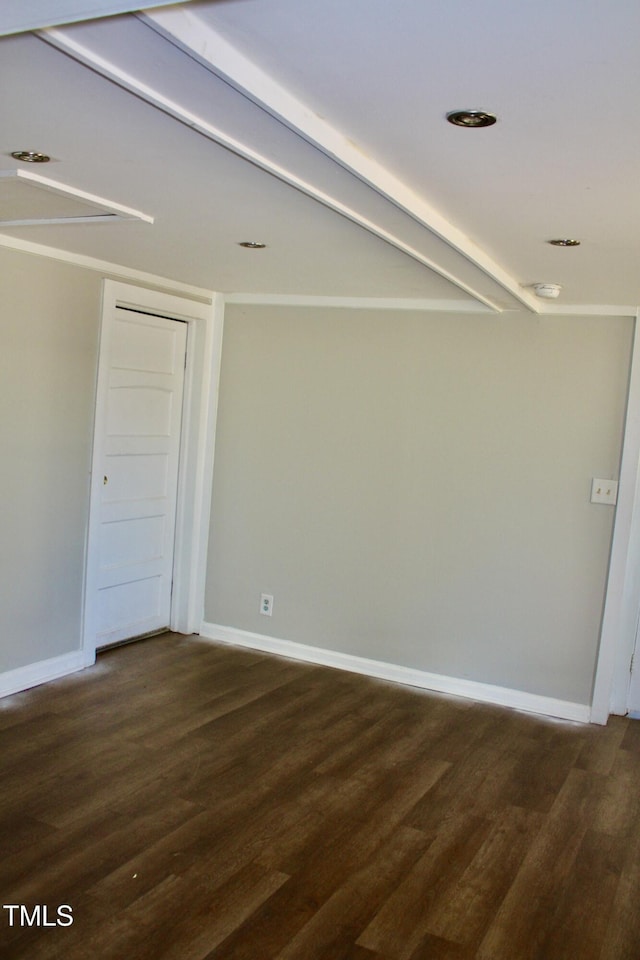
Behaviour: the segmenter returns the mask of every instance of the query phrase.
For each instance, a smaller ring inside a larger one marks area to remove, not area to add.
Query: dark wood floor
[[[428,694],[344,673],[167,634],[103,654],[92,670],[0,701],[1,823],[0,893],[4,904],[47,905],[49,923],[62,903],[73,907],[74,924],[62,927],[10,927],[7,909],[0,918],[0,957],[13,960],[399,960],[640,960],[640,722],[613,717],[606,728],[550,721],[516,712]]]

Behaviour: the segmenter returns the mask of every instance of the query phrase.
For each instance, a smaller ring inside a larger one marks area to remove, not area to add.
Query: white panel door
[[[176,510],[187,330],[187,323],[117,308],[111,338],[103,435],[100,439],[102,454],[102,481],[99,513],[96,621],[96,647],[168,627],[170,620]]]

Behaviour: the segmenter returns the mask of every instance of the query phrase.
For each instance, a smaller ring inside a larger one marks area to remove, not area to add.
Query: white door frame
[[[111,280],[104,280],[97,385],[83,605],[83,655],[86,666],[95,662],[97,622],[98,533],[102,475],[101,470],[110,348],[116,306],[120,306],[186,321],[188,327],[181,448],[178,484],[171,620],[171,629],[186,634],[198,632],[203,619],[205,583],[219,377],[222,341],[224,303],[222,295],[212,293],[210,302],[204,303]]]
[[[636,634],[629,679],[627,701],[627,710],[630,717],[640,720],[640,622],[636,629]]]
[[[620,475],[619,494],[615,518],[599,651],[596,667],[590,721],[604,725],[610,713],[627,714],[631,659],[633,654],[640,601],[640,307],[636,312]]]

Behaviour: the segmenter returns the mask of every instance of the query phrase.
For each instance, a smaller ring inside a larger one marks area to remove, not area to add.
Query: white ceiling
[[[0,35],[4,35],[63,24],[107,16],[139,9],[139,3],[134,0],[53,0],[2,0],[0,11]],[[147,8],[168,5],[175,0],[148,0]]]
[[[228,292],[422,298],[511,309],[523,302],[532,309],[550,309],[530,292],[536,280],[562,283],[562,306],[611,305],[626,309],[640,303],[640,195],[637,172],[640,132],[635,116],[640,83],[640,4],[635,0],[536,0],[536,4],[499,0],[330,0],[304,6],[297,0],[197,0],[183,5],[65,26],[39,36],[25,33],[0,39],[0,171],[23,167],[9,156],[16,149],[44,150],[54,161],[36,170],[54,181],[151,216],[155,223],[73,223],[1,228],[5,235],[103,259],[202,287]],[[498,123],[486,130],[459,130],[445,121],[447,111],[460,108],[485,109],[498,115]],[[580,238],[579,249],[555,249],[545,241],[566,236]],[[24,26],[41,25],[34,4],[23,0]],[[256,239],[268,243],[266,251],[243,251],[236,243]],[[49,23],[58,4],[48,2]]]

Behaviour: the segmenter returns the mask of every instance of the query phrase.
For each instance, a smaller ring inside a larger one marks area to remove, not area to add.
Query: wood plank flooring
[[[640,960],[640,722],[613,717],[606,728],[546,720],[518,712],[430,694],[332,670],[169,634],[103,653],[93,669],[0,701],[0,897],[4,905],[47,906],[48,926],[20,926],[19,911],[0,910],[1,960],[554,960]],[[74,924],[57,926],[57,907],[71,905]]]

